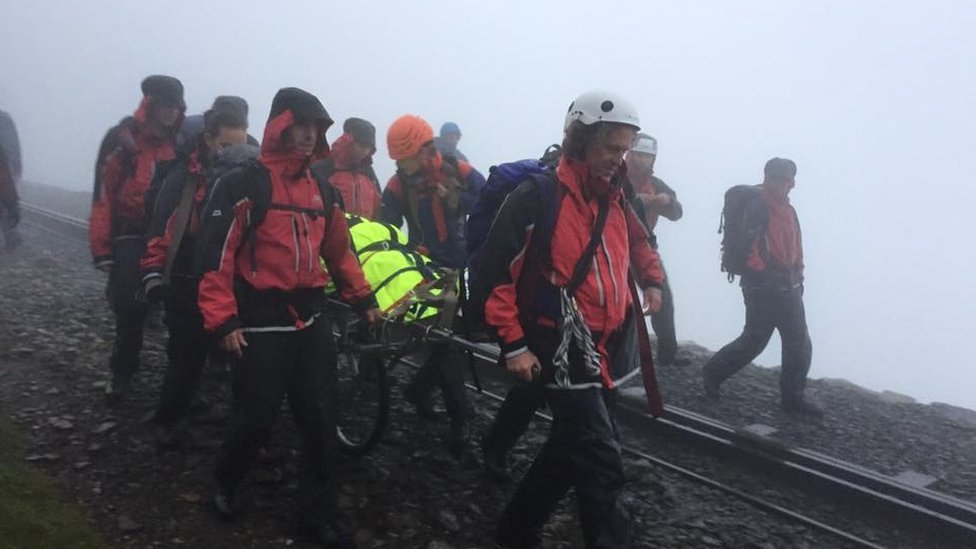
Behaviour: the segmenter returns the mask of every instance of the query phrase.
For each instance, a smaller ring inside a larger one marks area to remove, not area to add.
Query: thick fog
[[[20,128],[27,179],[78,189],[89,189],[96,145],[107,127],[137,107],[140,79],[151,73],[172,74],[184,81],[190,113],[202,112],[218,94],[238,94],[250,101],[252,132],[260,136],[272,97],[279,87],[298,86],[317,94],[337,121],[359,115],[376,123],[381,139],[392,119],[408,111],[424,116],[436,127],[451,119],[465,133],[459,147],[484,173],[492,163],[539,155],[548,144],[559,141],[565,107],[583,89],[606,88],[630,97],[640,108],[643,128],[660,140],[657,173],[677,191],[686,211],[681,222],[660,222],[659,237],[676,298],[678,337],[716,349],[737,335],[744,321],[741,294],[719,271],[718,221],[725,187],[759,182],[764,161],[773,155],[793,158],[800,168],[792,198],[803,225],[807,271],[806,302],[814,353],[811,377],[842,377],[874,389],[891,389],[920,398],[976,407],[976,370],[972,363],[976,318],[976,254],[974,250],[976,187],[970,164],[976,142],[976,6],[968,1],[924,2],[893,1],[521,2],[260,2],[254,1],[149,3],[117,0],[86,3],[0,0],[0,108],[11,113]],[[393,170],[381,143],[376,170],[384,181]],[[779,364],[776,337],[758,363]]]

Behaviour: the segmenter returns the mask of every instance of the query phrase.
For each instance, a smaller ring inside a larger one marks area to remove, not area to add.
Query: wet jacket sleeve
[[[465,189],[460,199],[460,210],[466,215],[471,212],[475,204],[486,181],[483,175],[464,160],[459,160],[458,165],[460,174],[465,180]]]
[[[89,224],[89,240],[91,253],[95,267],[101,268],[112,264],[111,230],[112,208],[112,197],[120,190],[124,176],[124,152],[120,149],[111,154],[103,163],[101,173],[94,190],[92,206]]]
[[[175,213],[181,199],[182,191],[182,184],[186,182],[186,171],[177,167],[165,174],[163,181],[159,183],[159,190],[154,205],[154,209],[151,214],[147,236],[147,249],[140,263],[144,283],[153,278],[162,278],[167,256],[172,241]]]
[[[372,290],[364,275],[358,259],[352,250],[347,221],[338,205],[334,204],[332,213],[328,218],[328,223],[320,250],[320,255],[324,259],[329,272],[335,277],[336,284],[342,298],[353,306],[354,310],[363,311],[376,306],[376,301],[372,294]]]
[[[517,305],[517,283],[522,271],[540,198],[538,188],[533,182],[525,182],[510,193],[497,214],[479,254],[477,267],[480,285],[489,290],[484,307],[484,314],[487,324],[495,330],[503,354],[509,358],[528,351]]]
[[[221,338],[241,326],[234,291],[234,284],[237,252],[248,230],[249,213],[253,206],[253,198],[243,191],[243,181],[218,181],[219,187],[207,204],[201,220],[200,257],[201,277],[198,294],[198,302],[204,321],[204,328]]]
[[[649,233],[629,203],[624,202],[624,206],[630,251],[630,260],[639,286],[645,289],[650,287],[663,288],[664,278],[664,271],[655,245],[653,233]]]
[[[398,228],[402,228],[405,210],[399,177],[395,175],[390,179],[382,196],[380,214],[381,220]]]
[[[655,192],[661,194],[665,194],[670,197],[671,201],[669,205],[663,208],[657,209],[658,214],[672,221],[678,221],[683,215],[683,209],[681,203],[677,200],[676,192],[661,179],[654,177],[653,182],[655,188]]]

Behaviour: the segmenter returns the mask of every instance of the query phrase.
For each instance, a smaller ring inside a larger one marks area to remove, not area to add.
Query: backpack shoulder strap
[[[551,261],[551,242],[559,209],[565,192],[558,183],[554,172],[542,172],[528,175],[529,180],[535,183],[539,198],[531,245],[535,253],[541,258],[544,265],[549,265]]]
[[[539,188],[540,198],[535,230],[533,230],[532,245],[535,251],[546,265],[551,264],[551,244],[560,207],[565,196],[565,190],[559,185],[554,170],[539,174],[534,174],[530,176]],[[587,246],[574,268],[572,276],[566,287],[568,293],[573,294],[587,277],[597,249],[600,243],[609,213],[609,198],[605,197],[600,200],[597,218]]]
[[[591,268],[597,248],[602,240],[603,233],[609,213],[609,197],[602,197],[599,201],[599,207],[596,222],[588,244],[576,265],[575,265],[572,277],[566,288],[568,293],[572,296],[586,278]]]
[[[196,193],[196,186],[190,178],[184,178],[179,202],[173,215],[174,216],[173,235],[169,246],[167,250],[162,279],[163,284],[168,284],[170,279],[174,262],[181,243],[189,222],[194,203],[194,196]]]
[[[322,200],[322,214],[326,219],[327,223],[331,220],[331,216],[334,210],[334,205],[339,205],[340,210],[345,210],[341,195],[334,186],[330,183],[328,178],[315,177],[317,182]]]

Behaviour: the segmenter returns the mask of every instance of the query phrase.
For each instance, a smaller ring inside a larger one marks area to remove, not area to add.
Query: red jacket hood
[[[122,132],[119,136],[121,146],[131,151],[137,150],[136,137],[145,135],[147,139],[157,141],[149,130],[149,113],[153,105],[153,98],[150,96],[144,96],[137,108],[133,114],[133,119],[136,123],[137,128],[135,132],[127,130]],[[176,135],[185,117],[185,112],[181,112],[180,116],[171,133],[171,137]]]
[[[333,160],[335,167],[337,171],[349,171],[364,168],[372,164],[372,156],[377,149],[373,148],[371,153],[358,165],[353,165],[351,157],[351,150],[355,140],[351,133],[344,133],[332,143],[329,155]]]
[[[270,169],[295,176],[301,175],[311,163],[329,157],[329,147],[325,139],[324,130],[319,137],[315,152],[310,156],[306,156],[292,147],[285,145],[283,137],[285,132],[296,123],[292,110],[286,109],[278,115],[269,120],[265,128],[259,158],[260,162]]]

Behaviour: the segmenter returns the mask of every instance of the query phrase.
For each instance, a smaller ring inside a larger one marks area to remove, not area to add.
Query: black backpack
[[[724,197],[724,206],[722,211],[718,233],[723,235],[721,243],[721,271],[727,273],[730,283],[736,275],[741,276],[745,272],[748,255],[755,238],[755,227],[746,227],[747,219],[746,212],[750,205],[762,200],[760,185],[736,185],[727,190]]]
[[[96,158],[93,182],[93,202],[99,202],[103,188],[102,181],[102,171],[106,160],[115,150],[125,145],[123,137],[124,131],[134,126],[135,120],[133,116],[127,116],[114,126],[109,129],[104,136],[100,144]]]

